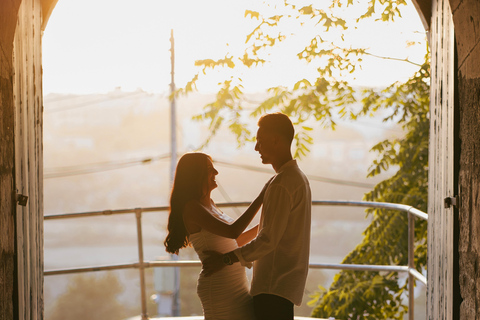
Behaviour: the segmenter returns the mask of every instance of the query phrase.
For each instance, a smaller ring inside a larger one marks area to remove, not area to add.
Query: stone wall
[[[480,297],[478,289],[480,285],[480,126],[480,2],[476,0],[450,0],[454,20],[458,59],[458,79],[459,131],[459,194],[460,198],[459,217],[459,236],[458,243],[459,265],[460,302],[460,320],[480,319]]]

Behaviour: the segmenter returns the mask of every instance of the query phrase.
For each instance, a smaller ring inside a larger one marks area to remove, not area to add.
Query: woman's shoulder
[[[184,209],[184,213],[188,213],[194,211],[202,210],[203,208],[198,200],[192,199],[185,204]]]
[[[201,218],[203,209],[200,203],[196,200],[189,200],[185,205],[183,211],[183,219],[185,226],[187,230],[190,235],[194,234],[198,232],[202,229],[198,224]]]
[[[184,217],[190,218],[196,220],[196,219],[200,219],[206,215],[211,215],[211,213],[200,201],[192,199],[185,204],[183,212]]]

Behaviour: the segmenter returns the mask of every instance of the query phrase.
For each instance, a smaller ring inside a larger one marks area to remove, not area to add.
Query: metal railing
[[[161,207],[155,207],[128,209],[98,211],[53,215],[45,215],[44,220],[54,220],[74,218],[126,214],[135,214],[136,218],[138,254],[138,263],[132,263],[88,267],[72,268],[44,271],[44,276],[60,275],[100,271],[139,268],[141,293],[141,319],[148,319],[145,277],[145,269],[155,267],[201,267],[201,261],[170,260],[172,261],[144,261],[143,251],[142,218],[142,213],[149,212],[168,211],[168,206]],[[421,273],[417,271],[414,264],[415,218],[419,218],[424,220],[428,220],[427,214],[411,206],[400,204],[376,202],[356,201],[325,201],[312,201],[312,205],[317,206],[347,206],[397,210],[408,213],[408,266],[384,265],[339,264],[313,263],[308,264],[311,269],[330,269],[337,270],[380,271],[408,273],[408,320],[414,320],[414,281],[415,279],[426,285],[427,281],[426,277]],[[248,202],[235,202],[233,203],[227,203],[217,204],[218,207],[244,207],[251,204]]]

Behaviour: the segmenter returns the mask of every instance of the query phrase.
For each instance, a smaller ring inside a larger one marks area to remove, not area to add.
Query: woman
[[[214,167],[210,156],[202,153],[187,153],[181,157],[177,165],[170,201],[170,211],[168,225],[168,234],[164,243],[167,252],[178,254],[179,249],[192,244],[202,262],[207,256],[202,252],[212,250],[224,253],[231,251],[251,241],[256,235],[258,230],[257,226],[245,232],[244,231],[258,211],[262,203],[267,184],[245,212],[235,221],[227,215],[223,214],[210,197],[211,191],[217,187],[215,176],[219,173]],[[254,319],[252,299],[249,293],[249,286],[244,267],[239,264],[234,264],[226,267],[214,275],[205,278],[202,271],[199,276],[197,286],[197,292],[202,303],[204,314],[206,320],[217,320],[221,319],[232,320],[243,320]]]

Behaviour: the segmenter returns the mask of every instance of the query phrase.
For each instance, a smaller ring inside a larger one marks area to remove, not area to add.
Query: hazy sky
[[[227,53],[241,53],[246,36],[259,22],[244,17],[245,8],[257,8],[261,1],[247,0],[171,0],[59,0],[51,16],[43,37],[44,93],[88,93],[112,91],[116,86],[128,91],[140,88],[149,92],[168,92],[170,80],[170,30],[174,29],[175,41],[175,74],[177,87],[183,86],[197,71],[194,66],[194,60],[209,58],[221,58]],[[406,39],[424,41],[424,35],[414,32],[425,31],[411,2],[403,13],[403,18],[392,24],[358,24],[358,30],[350,29],[352,45],[369,47],[374,54],[399,58],[409,58],[417,62],[422,62],[425,44],[405,50]],[[279,84],[290,85],[301,77],[313,76],[312,68],[296,60],[295,55],[302,40],[308,39],[308,33],[304,29],[297,33],[297,38],[288,43],[272,56],[272,63],[257,72],[244,71],[241,75],[246,85],[246,91],[259,91]],[[366,58],[362,76],[357,81],[363,84],[380,85],[408,77],[417,68],[406,64],[370,58]],[[199,89],[203,92],[213,92],[220,76],[200,83]]]

